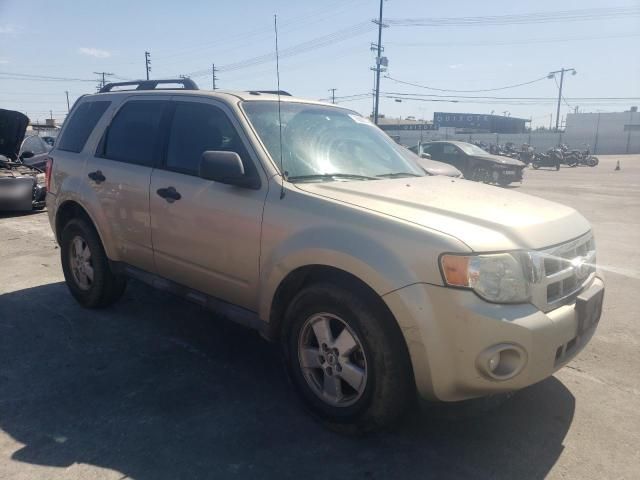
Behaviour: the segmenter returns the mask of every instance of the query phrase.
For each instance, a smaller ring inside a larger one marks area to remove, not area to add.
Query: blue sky
[[[280,51],[339,31],[345,40],[281,59],[281,87],[300,96],[317,99],[329,97],[328,88],[337,88],[337,97],[370,92],[373,84],[371,42],[376,41],[376,27],[369,21],[377,16],[378,0],[274,1],[160,1],[86,0],[82,1],[0,0],[0,107],[22,110],[34,120],[46,118],[50,109],[60,120],[66,111],[65,89],[72,99],[95,90],[95,81],[95,71],[108,71],[123,79],[144,77],[144,50],[151,51],[153,78],[202,73],[194,78],[202,88],[211,88],[210,64],[220,66],[218,87],[230,89],[271,89],[275,87],[275,63],[270,60],[245,66],[237,63],[274,52],[273,14],[279,14]],[[562,67],[574,67],[579,74],[565,78],[565,96],[570,107],[579,106],[581,111],[623,111],[639,100],[571,100],[576,97],[640,97],[640,16],[628,16],[603,20],[518,25],[427,27],[391,26],[382,32],[388,60],[390,77],[442,89],[463,90],[489,89],[534,80]],[[600,1],[539,0],[535,2],[485,1],[428,2],[423,0],[387,0],[384,7],[386,19],[502,15],[592,8],[640,6],[638,0],[621,0],[613,4]],[[519,101],[458,99],[458,103],[381,99],[381,112],[389,116],[413,116],[431,119],[434,111],[487,113],[508,111],[513,116],[532,118],[534,125],[547,124],[556,104],[545,99],[524,105]],[[496,92],[457,94],[476,96],[528,97],[557,97],[555,81],[546,79],[521,87]],[[382,92],[456,94],[452,92],[429,91],[383,79]],[[19,80],[6,73],[53,76],[80,80]],[[371,113],[371,99],[367,98],[343,103],[365,114]],[[562,114],[573,109],[563,103]]]

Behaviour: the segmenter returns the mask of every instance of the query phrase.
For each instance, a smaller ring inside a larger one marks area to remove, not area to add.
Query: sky
[[[0,108],[24,111],[34,122],[48,117],[50,109],[56,119],[62,120],[67,110],[65,91],[69,92],[71,104],[80,95],[96,91],[98,72],[112,72],[111,80],[144,78],[145,74],[144,51],[151,52],[152,79],[189,75],[203,88],[211,89],[211,64],[219,67],[217,88],[241,90],[276,89],[273,21],[278,15],[281,88],[301,97],[327,100],[333,87],[339,103],[367,115],[371,113],[373,78],[374,55],[369,45],[377,40],[377,26],[370,21],[378,16],[379,0],[269,1],[175,1],[87,0],[80,1],[0,0]],[[555,123],[557,80],[544,78],[550,71],[573,67],[578,74],[565,76],[561,117],[572,111],[622,111],[640,103],[640,15],[628,15],[610,18],[596,15],[590,20],[493,25],[484,22],[461,25],[459,21],[432,21],[445,18],[512,15],[597,8],[634,7],[640,10],[640,0],[595,1],[591,0],[539,0],[532,2],[459,0],[455,1],[385,0],[383,43],[390,66],[381,81],[380,113],[392,117],[433,119],[433,111],[506,114],[531,119],[534,126],[549,125],[551,113]],[[488,90],[538,80],[516,88],[479,92],[454,92],[460,90]],[[515,98],[519,99],[454,98],[450,95]],[[589,100],[613,96],[622,100]],[[389,97],[405,97],[401,102]]]

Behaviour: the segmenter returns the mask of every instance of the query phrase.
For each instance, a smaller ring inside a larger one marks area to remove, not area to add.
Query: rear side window
[[[79,153],[83,148],[89,136],[99,120],[110,104],[112,102],[106,101],[83,102],[74,112],[68,122],[69,122],[58,142],[57,148],[61,150]]]
[[[113,120],[108,130],[104,150],[104,158],[145,166],[152,166],[154,158],[159,150],[159,134],[162,115],[166,105],[166,101],[130,101],[123,106]]]

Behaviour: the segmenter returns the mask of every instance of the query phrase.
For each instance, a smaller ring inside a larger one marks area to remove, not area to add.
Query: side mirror
[[[36,155],[31,151],[24,151],[20,156],[21,159],[28,159],[33,157]]]
[[[256,189],[260,187],[259,179],[245,175],[244,167],[240,157],[236,152],[220,151],[214,151],[212,150],[203,152],[199,167],[199,176],[204,179],[214,181],[220,183],[242,187]]]
[[[431,155],[428,153],[422,153],[421,152],[420,157],[426,159],[431,159]]]

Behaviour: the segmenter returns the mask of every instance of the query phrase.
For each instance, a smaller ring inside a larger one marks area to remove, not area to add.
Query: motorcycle
[[[563,157],[562,150],[558,148],[553,148],[545,153],[541,153],[535,154],[531,164],[533,168],[537,170],[542,167],[553,167],[557,172],[560,168],[560,164],[563,162]]]
[[[535,156],[535,149],[528,144],[523,144],[521,147],[521,151],[517,153],[517,159],[528,165],[531,163]]]
[[[565,144],[561,144],[559,148],[562,153],[562,163],[563,163],[571,167],[575,167],[579,164],[582,157],[582,153],[578,150],[572,150]]]

